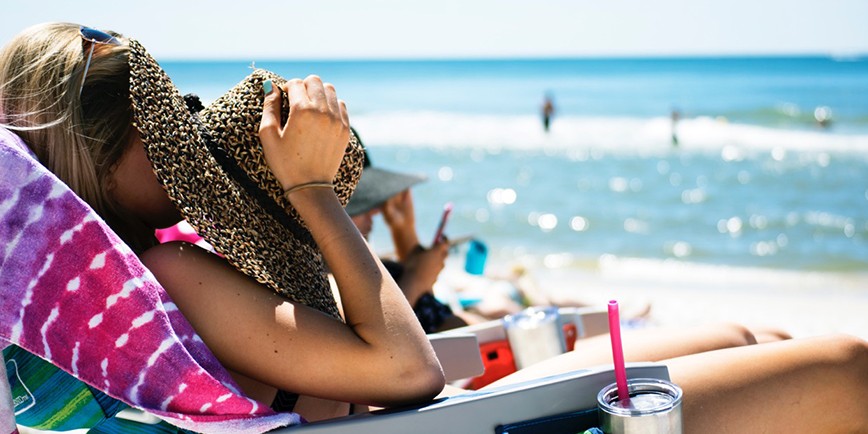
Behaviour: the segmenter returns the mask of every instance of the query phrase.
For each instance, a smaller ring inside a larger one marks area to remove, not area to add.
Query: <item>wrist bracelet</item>
[[[289,194],[302,190],[312,188],[328,188],[332,189],[335,187],[333,183],[327,182],[309,182],[307,183],[303,183],[289,188],[285,190],[283,194],[285,198],[289,199]]]

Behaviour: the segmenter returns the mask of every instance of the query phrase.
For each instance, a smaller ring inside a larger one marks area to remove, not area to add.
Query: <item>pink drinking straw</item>
[[[627,380],[620,329],[620,324],[618,302],[615,300],[610,300],[608,304],[608,316],[615,375],[619,400],[622,406],[629,406],[629,394],[627,384]]]

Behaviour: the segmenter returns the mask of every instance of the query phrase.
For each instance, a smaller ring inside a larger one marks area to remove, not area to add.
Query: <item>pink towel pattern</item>
[[[274,413],[269,407],[245,397],[151,274],[93,210],[39,163],[16,135],[0,127],[0,307],[0,348],[13,343],[47,360],[81,380],[130,405],[154,414],[179,427],[200,432],[260,432],[300,423],[299,415],[291,413]],[[0,421],[13,416],[0,413]]]

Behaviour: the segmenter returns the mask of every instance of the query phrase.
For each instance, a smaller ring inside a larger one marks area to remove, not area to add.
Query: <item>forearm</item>
[[[338,99],[333,86],[323,82],[315,75],[302,80],[290,80],[276,93],[269,82],[262,83],[266,95],[260,127],[260,137],[268,165],[307,226],[333,272],[341,298],[347,325],[304,307],[285,302],[276,307],[266,305],[267,313],[263,321],[273,318],[276,326],[285,332],[272,337],[274,349],[268,356],[275,364],[290,363],[303,374],[289,377],[281,371],[267,379],[268,368],[257,370],[265,383],[286,385],[287,389],[323,398],[381,405],[395,405],[434,397],[444,384],[442,371],[431,347],[399,289],[370,250],[340,204],[334,190],[310,184],[326,183],[334,179],[345,155],[349,138],[349,118],[345,103]],[[284,124],[281,119],[282,93],[289,95],[290,115]],[[292,351],[297,347],[305,348],[302,352]]]
[[[398,283],[403,294],[410,306],[415,306],[420,297],[431,290],[431,285],[426,285],[417,278],[415,274],[407,273],[407,269],[405,272],[401,279]]]
[[[415,248],[420,245],[415,228],[415,224],[407,224],[409,225],[397,226],[391,226],[389,227],[398,260],[402,262],[407,259]]]
[[[401,358],[434,357],[430,345],[403,294],[376,257],[346,214],[332,191],[324,189],[310,189],[293,193],[290,199],[311,232],[332,272],[342,299],[346,321],[363,341],[371,345],[382,346]]]

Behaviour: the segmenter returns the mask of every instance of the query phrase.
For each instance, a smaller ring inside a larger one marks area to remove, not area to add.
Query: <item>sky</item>
[[[832,55],[866,55],[868,45],[868,0],[593,0],[315,0],[303,1],[253,0],[149,0],[145,1],[39,0],[28,2],[8,1],[0,18],[0,43],[4,44],[26,26],[47,21],[68,21],[104,29],[112,29],[141,41],[157,59],[281,59],[288,60],[329,59],[480,58],[765,55],[811,54]]]

